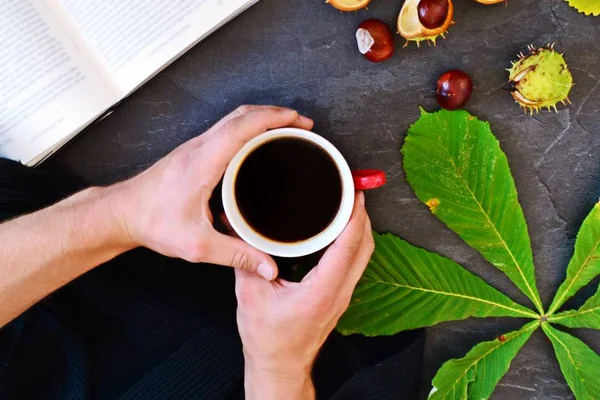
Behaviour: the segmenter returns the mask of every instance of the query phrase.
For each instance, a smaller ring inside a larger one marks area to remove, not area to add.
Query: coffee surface
[[[306,240],[321,232],[332,222],[340,207],[342,195],[342,186],[340,174],[337,167],[329,155],[318,146],[302,139],[292,138],[279,138],[265,143],[249,154],[240,166],[235,183],[235,195],[238,208],[249,225],[258,233],[274,241],[291,243]]]

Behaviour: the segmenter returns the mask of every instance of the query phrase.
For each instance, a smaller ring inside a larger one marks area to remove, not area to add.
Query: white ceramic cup
[[[346,161],[340,152],[328,141],[322,137],[312,132],[295,128],[282,128],[269,131],[256,137],[248,142],[234,157],[227,167],[223,180],[222,191],[222,198],[225,213],[232,227],[242,240],[254,247],[264,252],[275,256],[288,257],[298,257],[314,253],[324,248],[333,242],[343,231],[350,219],[354,205],[355,193],[355,188],[351,171]],[[305,240],[291,243],[279,242],[270,239],[257,232],[246,222],[237,205],[235,194],[235,180],[240,167],[248,155],[263,144],[276,138],[298,138],[315,144],[327,153],[334,162],[339,172],[342,186],[342,196],[339,208],[336,215],[330,224],[318,234]]]

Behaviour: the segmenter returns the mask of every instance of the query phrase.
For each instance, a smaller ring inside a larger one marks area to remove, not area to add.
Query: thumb
[[[240,239],[232,237],[219,233],[215,233],[206,245],[206,258],[208,262],[221,265],[228,266],[244,271],[256,273],[270,281],[274,280],[278,274],[278,269],[276,264],[270,256],[256,249]]]

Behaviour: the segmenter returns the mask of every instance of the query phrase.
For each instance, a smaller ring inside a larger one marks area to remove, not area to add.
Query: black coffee
[[[280,242],[298,242],[312,237],[324,230],[332,221],[340,208],[342,193],[342,187],[340,173],[330,156],[318,146],[302,139],[292,138],[279,138],[265,143],[249,154],[240,166],[235,183],[235,193],[237,205],[242,215],[250,226],[258,233],[272,240]]]

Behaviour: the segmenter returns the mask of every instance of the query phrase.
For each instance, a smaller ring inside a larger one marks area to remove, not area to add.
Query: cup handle
[[[355,190],[365,190],[374,189],[383,186],[386,182],[386,176],[384,171],[378,170],[370,169],[368,170],[358,170],[352,171],[353,180],[355,188]]]

